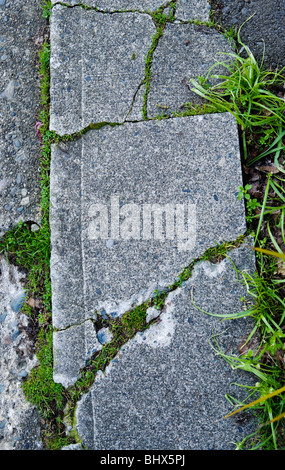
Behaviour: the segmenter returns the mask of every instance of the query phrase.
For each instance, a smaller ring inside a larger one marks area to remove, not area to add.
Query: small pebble
[[[20,140],[19,139],[15,139],[13,143],[16,148],[21,148],[21,144],[22,145]]]
[[[26,197],[21,200],[21,204],[24,206],[29,204],[30,200],[29,196]]]
[[[25,370],[21,370],[18,374],[19,377],[23,378],[27,376],[28,374],[29,373]]]

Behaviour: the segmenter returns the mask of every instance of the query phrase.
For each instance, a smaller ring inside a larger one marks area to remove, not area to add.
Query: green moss
[[[163,32],[165,25],[158,27],[157,31],[152,40],[151,46],[146,57],[145,62],[145,77],[143,83],[145,87],[145,91],[143,97],[143,103],[142,114],[144,119],[146,120],[147,118],[147,102],[150,89],[151,73],[151,69],[153,57],[154,52],[163,33]]]

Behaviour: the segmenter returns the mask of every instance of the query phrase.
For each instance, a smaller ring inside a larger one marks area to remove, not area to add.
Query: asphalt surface
[[[263,52],[265,44],[264,66],[279,69],[285,66],[285,0],[209,0],[212,7],[212,14],[217,23],[226,28],[234,27],[238,29],[246,22],[241,29],[241,39],[251,50],[257,59],[262,60]]]

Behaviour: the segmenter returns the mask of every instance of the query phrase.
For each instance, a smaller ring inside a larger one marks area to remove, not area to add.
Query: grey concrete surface
[[[53,326],[57,329],[66,329],[64,334],[68,335],[67,327],[80,324],[88,319],[96,319],[101,312],[114,317],[122,314],[134,305],[138,305],[152,296],[156,288],[165,288],[174,283],[181,272],[195,258],[204,253],[207,248],[223,241],[234,240],[245,231],[244,205],[237,198],[238,188],[242,183],[237,127],[234,119],[229,113],[126,124],[114,127],[107,126],[87,133],[80,139],[71,143],[63,150],[60,145],[52,148],[51,177],[51,272],[53,299]],[[72,351],[78,348],[78,337],[74,335],[66,342],[64,355],[72,362]],[[185,223],[184,233],[179,234],[179,224]],[[165,211],[165,217],[169,217],[169,225],[159,210]],[[171,219],[175,207],[176,219]],[[86,350],[82,336],[82,351]],[[167,212],[168,204],[173,212]],[[59,369],[67,370],[64,364]],[[222,172],[223,183],[219,180]],[[56,362],[60,361],[60,352]]]
[[[176,113],[185,111],[185,103],[199,104],[203,101],[198,95],[191,91],[191,87],[190,79],[199,76],[205,76],[211,66],[216,62],[221,61],[221,56],[217,55],[217,52],[229,53],[233,52],[228,40],[212,28],[190,24],[167,24],[164,32],[154,52],[151,70],[151,77],[150,90],[147,103],[147,110],[148,118],[152,118],[162,113],[170,116]],[[217,67],[215,73],[226,73],[226,69]]]
[[[151,45],[152,38],[156,31],[154,24],[150,16],[146,14],[130,13],[121,13],[109,15],[77,7],[70,9],[58,5],[54,7],[51,22],[51,106],[50,129],[55,131],[60,135],[78,132],[92,123],[109,122],[124,122],[132,107],[132,103],[145,76],[145,58]],[[135,119],[142,119],[142,113],[143,101],[137,111]]]
[[[252,51],[261,63],[265,43],[265,52],[264,63],[266,67],[280,68],[285,66],[285,0],[213,0],[211,2],[215,20],[223,26],[228,28],[233,27],[239,28],[244,22],[254,15],[241,29],[241,39]]]
[[[252,325],[245,319],[221,321],[198,310],[191,301],[192,289],[195,304],[212,314],[232,314],[243,309],[240,299],[246,292],[245,287],[239,282],[231,260],[226,259],[217,264],[202,262],[197,265],[191,278],[180,288],[168,295],[159,323],[152,324],[147,331],[138,334],[124,346],[104,372],[99,372],[91,389],[79,402],[76,411],[76,429],[86,449],[103,450],[234,450],[236,443],[255,430],[257,426],[250,413],[241,424],[234,417],[223,421],[224,416],[231,411],[231,406],[224,396],[230,392],[238,399],[245,398],[244,391],[235,384],[253,385],[253,378],[238,370],[231,370],[227,362],[214,351],[209,342],[215,347],[215,336],[223,352],[232,355],[238,355],[238,346],[250,332]],[[250,248],[243,247],[232,251],[229,255],[238,269],[251,273],[254,269],[254,261],[250,256]]]
[[[39,221],[39,195],[40,191],[39,176],[39,162],[40,144],[35,128],[39,111],[39,79],[36,64],[38,49],[43,36],[46,22],[41,15],[40,1],[17,0],[13,1],[6,0],[0,2],[0,20],[1,24],[0,41],[0,65],[1,69],[0,98],[1,113],[0,120],[0,237],[10,228],[15,225],[21,220],[32,220]]]
[[[126,11],[152,12],[163,6],[168,6],[170,0],[84,0],[83,4],[105,12]],[[177,0],[176,18],[181,20],[188,21],[198,19],[201,21],[209,21],[210,6],[207,0]],[[79,2],[76,0],[66,0],[64,3],[71,6],[76,6]],[[54,5],[59,2],[56,0],[52,0],[52,4]]]

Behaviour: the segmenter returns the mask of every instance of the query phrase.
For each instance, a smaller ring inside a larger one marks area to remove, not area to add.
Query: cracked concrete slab
[[[76,428],[84,446],[91,450],[233,450],[237,442],[258,428],[250,413],[240,422],[235,416],[226,420],[221,419],[233,408],[224,396],[229,393],[239,400],[245,399],[245,392],[238,384],[253,385],[254,378],[242,371],[231,369],[228,363],[214,351],[216,338],[223,352],[229,355],[238,355],[239,344],[244,341],[252,327],[252,322],[247,319],[221,321],[198,310],[191,300],[192,293],[196,305],[210,313],[219,314],[233,314],[244,309],[240,299],[246,292],[245,286],[238,280],[234,266],[241,271],[254,272],[254,261],[250,248],[243,246],[228,253],[232,260],[226,258],[218,264],[203,262],[196,265],[192,277],[179,288],[168,295],[159,323],[152,324],[149,329],[136,335],[133,339],[124,345],[104,373],[100,370],[89,392],[83,396],[77,405],[76,414]]]
[[[199,104],[205,101],[191,90],[191,86],[190,79],[206,75],[210,67],[217,61],[221,61],[221,56],[217,55],[218,52],[227,53],[233,52],[227,39],[216,31],[215,29],[204,26],[198,26],[194,24],[167,24],[164,32],[153,55],[151,74],[150,91],[148,95],[147,110],[148,118],[153,118],[162,113],[170,116],[174,113],[182,112],[186,110],[185,103]],[[215,73],[226,73],[226,69],[222,69],[217,66]]]
[[[96,351],[100,351],[102,346],[97,337],[95,328],[91,320],[88,320],[80,325],[75,325],[65,330],[54,332],[53,337],[54,372],[53,373],[55,382],[60,383],[67,387],[73,384],[77,379],[79,370],[86,365],[86,363]],[[70,349],[66,348],[66,344],[73,344],[72,355],[70,353]],[[81,341],[83,337],[85,340]]]
[[[8,264],[5,258],[1,255],[0,260],[0,450],[36,450],[43,449],[40,434],[40,418],[35,406],[26,400],[22,387],[22,381],[38,363],[35,353],[33,344],[28,333],[30,327],[29,320],[25,314],[20,311],[25,300],[26,294],[24,287],[26,280],[26,274],[14,266]]]
[[[65,0],[64,3],[68,5],[73,6],[77,5],[80,3],[90,7],[96,8],[102,11],[108,12],[112,12],[128,10],[129,11],[133,10],[142,11],[153,11],[157,10],[160,6],[165,5],[170,2],[167,0],[105,0],[85,0],[81,2],[74,0]],[[52,5],[58,3],[58,0],[52,0]]]
[[[56,131],[59,135],[72,134],[81,130],[92,123],[111,122],[124,122],[131,109],[133,100],[144,78],[145,72],[145,58],[150,47],[152,38],[156,31],[154,24],[150,16],[146,14],[130,13],[121,13],[109,15],[91,10],[85,10],[79,7],[68,8],[57,5],[53,8],[51,20],[51,57],[50,61],[51,79],[51,89],[50,129]],[[143,100],[140,106],[131,112],[134,119],[142,119]]]
[[[212,1],[212,10],[215,22],[225,28],[235,28],[237,29],[243,25],[240,32],[242,42],[248,46],[258,61],[259,64],[263,63],[266,68],[275,70],[276,68],[280,69],[285,66],[285,4],[284,0],[252,0],[248,1],[242,0],[223,0],[222,2]]]
[[[51,164],[51,272],[53,299],[53,327],[63,329],[90,319],[96,319],[98,314],[115,317],[150,298],[156,289],[163,289],[174,283],[182,270],[209,247],[227,240],[234,240],[245,231],[244,205],[237,197],[239,187],[242,183],[237,126],[234,118],[228,113],[125,124],[113,127],[109,126],[87,132],[81,139],[63,145],[53,146]],[[71,356],[79,339],[74,336],[65,345],[65,353]],[[219,181],[223,172],[223,184]]]

